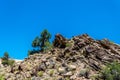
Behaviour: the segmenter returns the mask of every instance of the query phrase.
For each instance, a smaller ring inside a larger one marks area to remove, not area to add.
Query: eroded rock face
[[[120,62],[120,46],[110,42],[110,41],[106,39],[102,40],[95,40],[90,37],[86,34],[76,36],[69,40],[69,41],[65,39],[62,35],[58,34],[55,37],[54,43],[53,44],[55,47],[51,50],[49,51],[45,54],[40,54],[42,53],[32,55],[25,59],[25,60],[18,64],[13,65],[15,66],[4,68],[0,68],[0,74],[4,75],[6,80],[31,80],[29,79],[36,80],[49,80],[47,79],[54,80],[91,80],[91,76],[96,75],[101,68],[101,67],[105,65],[105,63],[110,63],[116,60],[119,62]],[[69,44],[71,45],[66,46],[67,42],[71,43]]]

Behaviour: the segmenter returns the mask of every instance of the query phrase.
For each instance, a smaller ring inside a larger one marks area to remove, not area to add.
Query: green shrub
[[[8,60],[8,65],[13,66],[13,64],[16,62],[13,60]]]
[[[43,48],[45,52],[46,52],[52,49],[53,45],[49,42],[47,42],[49,41],[45,42],[45,46],[47,46]]]
[[[50,80],[47,78],[45,79],[43,80]]]
[[[66,77],[65,80],[70,80],[70,78],[68,77]]]
[[[107,64],[105,68],[103,68],[103,70],[101,72],[101,78],[105,80],[120,80],[120,64],[118,62],[114,62],[110,64]]]
[[[8,60],[2,60],[2,64],[4,65],[8,65]]]
[[[66,47],[71,47],[72,45],[72,43],[68,43],[70,42],[66,43]]]
[[[4,75],[0,75],[0,80],[5,80]]]
[[[11,57],[9,57],[9,53],[7,52],[5,52],[2,58],[3,60],[7,60]]]
[[[12,66],[15,62],[14,60],[2,60],[2,64],[4,65],[8,65]]]
[[[4,65],[8,65],[12,66],[13,65],[15,61],[11,59],[10,60],[9,53],[7,52],[5,52],[2,58],[2,64]]]
[[[99,74],[93,74],[95,75],[91,75],[90,78],[92,80],[101,80],[99,78]]]
[[[39,77],[42,77],[43,75],[43,71],[39,71],[38,74]]]
[[[50,74],[51,77],[54,73],[54,70],[50,70],[49,74]]]

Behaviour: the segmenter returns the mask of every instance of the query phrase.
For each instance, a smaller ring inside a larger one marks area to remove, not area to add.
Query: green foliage
[[[32,55],[32,51],[30,50],[28,50],[28,56],[31,55]]]
[[[100,79],[99,78],[99,74],[93,74],[95,75],[91,75],[90,78],[92,80],[102,80]]]
[[[70,80],[70,78],[68,77],[66,77],[65,80]]]
[[[71,47],[72,45],[72,43],[68,43],[70,42],[66,43],[66,47]]]
[[[4,65],[8,65],[12,66],[13,65],[15,61],[14,60],[10,60],[9,57],[10,59],[9,54],[8,52],[5,52],[3,57],[2,58],[2,64]]]
[[[46,29],[42,31],[44,32],[41,33],[40,44],[41,50],[44,51],[45,50],[47,46],[46,47],[46,43],[49,43],[49,39],[51,38],[51,35]]]
[[[44,51],[47,51],[52,49],[53,45],[49,42],[45,42],[45,46],[47,47],[44,47]]]
[[[14,60],[2,60],[2,64],[4,65],[8,65],[12,66],[15,62]]]
[[[5,80],[4,75],[0,75],[0,80]]]
[[[33,41],[32,43],[32,47],[37,48],[39,47],[41,50],[42,51],[46,50],[46,48],[47,50],[50,44],[49,40],[51,37],[51,35],[46,29],[42,31],[40,37],[36,37]]]
[[[50,70],[49,74],[50,74],[51,77],[54,73],[54,70]]]
[[[8,60],[8,65],[13,66],[13,64],[16,62],[13,60]]]
[[[2,64],[4,65],[8,65],[8,60],[2,60]]]
[[[43,75],[43,71],[39,71],[38,74],[39,77],[42,77]]]
[[[105,68],[103,68],[103,70],[101,72],[102,79],[107,80],[120,80],[120,64],[118,62],[114,62],[110,64],[107,64]]]
[[[4,65],[8,65],[9,55],[9,53],[7,52],[5,52],[2,58],[2,64]]]
[[[1,58],[4,60],[8,60],[9,58],[9,53],[7,52],[5,52],[3,57]]]
[[[32,47],[39,47],[40,45],[40,41],[38,36],[37,36],[32,43]]]

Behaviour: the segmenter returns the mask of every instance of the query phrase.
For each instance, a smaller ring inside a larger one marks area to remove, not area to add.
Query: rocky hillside
[[[120,62],[120,46],[114,43],[113,43],[106,39],[100,40],[95,40],[90,37],[86,34],[81,35],[77,36],[76,36],[71,39],[68,40],[64,38],[64,37],[60,35],[56,35],[54,43],[54,48],[45,52],[42,52],[31,55],[19,64],[15,64],[15,65],[10,67],[10,66],[2,68],[0,68],[0,75],[6,80],[94,80],[94,76],[96,76],[101,69],[101,68],[105,66],[106,63],[110,63],[114,61],[115,60],[119,62]]]

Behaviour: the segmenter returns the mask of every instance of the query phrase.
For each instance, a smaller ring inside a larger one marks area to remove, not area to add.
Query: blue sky
[[[96,39],[100,39],[107,38],[117,43],[120,43],[120,1],[118,0],[0,0],[0,56],[2,56],[5,51],[9,52],[10,56],[13,58],[22,59],[25,57],[27,57],[27,53],[28,49],[31,49],[31,43],[34,38],[35,37],[40,34],[40,32],[44,29],[48,29],[52,36],[53,38],[56,33],[60,33],[69,38],[72,36],[84,33],[88,33],[91,36]]]

